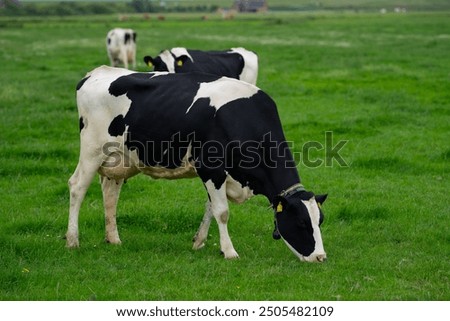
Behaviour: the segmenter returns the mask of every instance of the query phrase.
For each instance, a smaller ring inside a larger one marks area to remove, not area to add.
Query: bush
[[[50,16],[54,15],[59,16],[80,15],[91,14],[108,14],[116,12],[133,12],[132,8],[123,3],[118,3],[110,2],[106,3],[100,2],[71,2],[49,3],[29,3],[21,4],[14,0],[0,0],[0,15],[7,16]]]
[[[152,1],[146,0],[132,0],[129,4],[129,5],[135,12],[140,13],[151,12],[155,12],[154,7],[151,2]]]
[[[185,6],[179,5],[163,7],[158,5],[154,5],[152,0],[132,0],[128,3],[112,2],[71,2],[49,3],[20,3],[16,0],[0,0],[0,15],[7,16],[62,16],[77,15],[100,14],[125,13],[171,12],[213,12],[220,8],[216,5],[199,5]]]

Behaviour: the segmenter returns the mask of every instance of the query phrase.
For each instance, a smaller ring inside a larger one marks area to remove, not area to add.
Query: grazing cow
[[[167,71],[173,73],[180,73],[196,71],[205,73],[209,73],[220,76],[224,76],[242,80],[254,85],[256,84],[258,71],[258,58],[256,54],[243,48],[233,48],[227,51],[208,51],[192,50],[184,48],[171,48],[173,49],[163,51],[155,58],[148,56],[144,56],[144,62],[150,67],[154,67],[154,71]]]
[[[78,220],[80,207],[89,186],[96,173],[100,174],[105,209],[106,241],[112,243],[120,243],[116,222],[116,207],[121,187],[125,180],[139,173],[156,178],[174,179],[200,177],[208,193],[208,199],[203,219],[194,239],[193,249],[200,249],[204,245],[212,217],[216,219],[219,229],[221,250],[227,259],[238,257],[228,233],[227,226],[229,211],[227,198],[240,204],[255,194],[262,194],[271,202],[275,213],[275,225],[274,238],[283,238],[289,248],[302,260],[312,262],[322,262],[326,258],[319,226],[323,219],[319,204],[325,200],[326,195],[318,196],[306,191],[301,184],[293,158],[283,133],[276,106],[272,99],[255,86],[239,80],[209,74],[195,73],[178,74],[164,73],[137,73],[125,69],[102,66],[89,73],[77,86],[77,100],[80,128],[80,157],[76,170],[69,180],[70,196],[70,208],[68,229],[66,239],[67,247],[79,247]]]
[[[137,34],[134,30],[130,29],[115,28],[109,31],[107,35],[106,42],[107,51],[111,66],[117,66],[122,63],[124,67],[128,69],[128,64],[132,62],[133,69],[136,69],[136,38]]]

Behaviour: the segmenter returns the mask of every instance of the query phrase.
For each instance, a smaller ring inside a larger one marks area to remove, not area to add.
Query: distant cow
[[[136,39],[137,35],[134,30],[130,29],[115,28],[109,31],[107,35],[106,42],[107,51],[111,66],[117,66],[122,63],[127,70],[128,68],[128,64],[131,63],[134,70],[136,67]]]
[[[193,249],[204,247],[212,217],[216,219],[219,229],[221,250],[227,259],[238,257],[228,233],[227,226],[229,211],[227,199],[241,203],[258,193],[266,196],[274,209],[275,223],[274,239],[283,238],[289,248],[302,260],[310,262],[322,262],[326,258],[320,228],[323,218],[319,205],[325,201],[326,195],[318,196],[306,191],[300,181],[294,160],[284,136],[276,106],[272,99],[255,86],[239,80],[196,72],[182,74],[160,73],[138,73],[119,68],[102,66],[92,71],[77,85],[77,100],[80,128],[80,154],[78,166],[69,181],[70,193],[70,208],[68,229],[66,239],[68,247],[79,247],[78,222],[80,206],[95,174],[100,173],[104,201],[107,243],[120,243],[116,222],[116,208],[121,187],[125,180],[140,173],[156,178],[174,179],[200,177],[208,193],[208,199],[204,216],[194,240]],[[175,190],[166,196],[168,201],[181,190]]]
[[[257,80],[258,70],[258,57],[254,52],[241,48],[235,48],[225,51],[206,51],[194,50],[183,48],[173,48],[171,49],[162,51],[157,57],[153,58],[149,56],[144,56],[144,62],[150,67],[154,67],[154,71],[167,71],[173,73],[182,73],[195,71],[214,74],[220,76],[224,76],[242,80],[255,85]]]

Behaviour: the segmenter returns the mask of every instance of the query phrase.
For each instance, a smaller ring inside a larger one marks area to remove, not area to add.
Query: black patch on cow
[[[79,122],[79,131],[81,132],[85,126],[83,118],[84,117],[80,117]]]
[[[83,85],[90,77],[90,76],[83,78],[77,85],[76,89],[77,91],[80,90]]]
[[[129,41],[130,43],[131,37],[132,37],[130,33],[126,32],[125,35],[124,42],[126,45]]]
[[[111,123],[108,129],[108,133],[112,136],[116,136],[115,137],[123,135],[123,134],[125,131],[125,124],[123,115],[119,115],[115,117]]]
[[[183,63],[181,66],[175,63],[175,73],[183,73],[196,71],[218,75],[238,79],[245,65],[244,60],[241,54],[227,51],[211,51],[187,50],[193,61],[192,61],[186,56],[181,56],[180,58]]]
[[[111,39],[109,37],[107,40],[107,44],[110,45],[111,41]]]

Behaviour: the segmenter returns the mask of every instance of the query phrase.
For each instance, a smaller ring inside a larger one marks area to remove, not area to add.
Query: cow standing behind
[[[216,219],[219,229],[221,250],[227,259],[238,257],[230,238],[227,226],[229,211],[227,199],[240,203],[257,194],[265,195],[274,209],[276,227],[273,238],[282,238],[290,249],[302,260],[310,262],[322,262],[326,259],[320,229],[323,218],[319,205],[325,201],[326,195],[318,196],[306,191],[300,181],[295,162],[285,139],[275,103],[269,96],[253,85],[234,79],[196,72],[181,74],[159,73],[137,73],[122,69],[103,66],[92,71],[77,85],[77,103],[80,120],[80,154],[78,166],[69,181],[70,193],[70,205],[68,231],[66,235],[68,247],[79,247],[78,220],[80,207],[89,186],[96,173],[100,174],[104,201],[107,242],[120,244],[116,221],[116,209],[121,187],[125,180],[140,173],[156,178],[174,179],[200,177],[208,193],[208,198],[203,219],[195,236],[193,248],[198,249],[204,246],[212,218]]]
[[[136,40],[137,34],[134,30],[130,29],[115,28],[109,31],[107,35],[106,42],[107,51],[111,66],[117,66],[122,63],[127,70],[130,62],[132,65],[133,69],[136,69]]]
[[[178,47],[162,51],[157,57],[145,56],[143,61],[150,67],[154,67],[154,71],[167,71],[171,73],[183,73],[195,71],[239,79],[254,85],[256,84],[258,73],[258,57],[254,52],[241,48],[234,48],[224,51],[204,51],[187,49]]]

